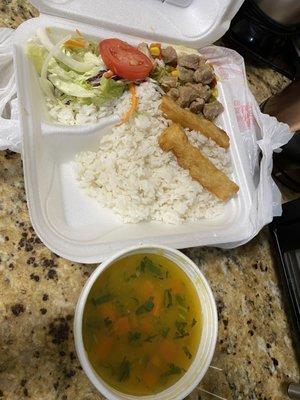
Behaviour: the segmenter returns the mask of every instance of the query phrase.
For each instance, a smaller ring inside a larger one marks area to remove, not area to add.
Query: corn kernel
[[[158,57],[160,54],[160,48],[158,47],[152,46],[154,47],[150,47],[150,54],[155,57]]]
[[[171,74],[173,77],[178,77],[179,75],[178,70],[176,69],[172,71]]]
[[[175,68],[169,65],[166,65],[165,68],[168,73],[170,73],[175,70]]]
[[[212,90],[211,88],[211,95],[216,99],[218,96],[218,90],[215,86]]]

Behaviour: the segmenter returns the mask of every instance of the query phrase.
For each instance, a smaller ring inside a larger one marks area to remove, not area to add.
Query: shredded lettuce
[[[96,95],[94,102],[99,103],[97,104],[102,104],[110,100],[117,98],[121,96],[125,90],[127,86],[124,82],[120,81],[115,81],[112,79],[107,79],[103,77],[102,77],[100,81],[100,87],[95,89]]]
[[[62,92],[70,96],[85,98],[93,97],[94,93],[90,90],[85,88],[81,84],[73,82],[69,80],[66,81],[55,75],[54,75],[49,74],[48,78],[53,85]]]
[[[101,58],[98,56],[89,51],[87,53],[86,51],[83,57],[83,61],[87,63],[90,63],[94,65],[102,68],[106,68],[106,67]]]
[[[66,40],[68,40],[69,36],[67,36],[62,39],[56,44],[54,45],[48,53],[44,62],[42,66],[40,80],[41,86],[45,93],[45,94],[51,98],[54,98],[54,87],[52,83],[48,80],[48,67],[55,54],[64,42]]]
[[[92,102],[100,105],[110,100],[120,97],[123,93],[126,88],[126,84],[122,82],[117,82],[111,79],[101,78],[99,87],[95,88],[88,84],[83,83],[79,80],[66,80],[54,74],[49,74],[48,78],[53,85],[60,91],[66,95],[75,97],[80,98],[90,98]]]
[[[76,81],[76,83],[84,84],[88,78],[92,77],[98,74],[100,69],[98,68],[100,67],[94,67],[90,70],[84,73],[79,73],[73,70],[61,62],[56,60],[52,58],[48,66],[48,72],[49,74],[53,74],[59,77],[64,80],[71,81]]]
[[[42,67],[48,53],[48,52],[45,47],[40,45],[33,42],[28,42],[26,50],[27,55],[32,62],[39,75],[41,75],[41,73]]]
[[[80,81],[82,78],[82,74],[78,73],[74,71],[69,68],[66,68],[62,63],[58,63],[55,59],[53,59],[49,62],[48,69],[48,74],[50,75],[54,75],[61,79],[68,81]]]
[[[75,71],[84,73],[88,71],[94,67],[94,65],[90,63],[82,62],[75,59],[66,54],[65,48],[61,51],[61,47],[67,39],[62,40],[55,45],[52,43],[48,36],[46,28],[39,28],[37,31],[37,36],[45,48],[46,48],[50,53],[54,47],[56,47],[53,56]],[[68,36],[69,40],[72,36]],[[62,43],[58,46],[57,48],[57,44]]]

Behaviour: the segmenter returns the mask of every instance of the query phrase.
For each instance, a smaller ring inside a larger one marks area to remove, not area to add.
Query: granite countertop
[[[73,320],[75,303],[86,280],[96,266],[76,264],[59,257],[47,249],[36,236],[30,222],[26,203],[21,159],[19,155],[8,151],[0,152],[0,369],[0,399],[87,400],[103,399],[90,384],[82,370],[76,357],[73,340]],[[208,392],[214,393],[225,399],[245,399],[276,400],[285,399],[284,383],[290,381],[299,382],[300,377],[281,294],[279,290],[268,232],[265,228],[249,243],[237,249],[227,251],[214,248],[200,248],[188,249],[183,252],[194,260],[209,280],[217,301],[219,320],[219,335],[212,366],[198,388],[199,399],[214,399]],[[247,65],[247,75],[251,89],[259,103],[282,88],[289,82],[279,74],[267,69]],[[25,0],[1,0],[0,5],[0,26],[16,27],[23,21],[38,14]]]

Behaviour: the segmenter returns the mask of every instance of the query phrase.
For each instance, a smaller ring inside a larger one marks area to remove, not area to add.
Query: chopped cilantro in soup
[[[183,376],[193,361],[198,348],[201,332],[201,311],[198,297],[193,285],[187,275],[175,264],[163,256],[154,254],[136,254],[128,256],[117,261],[105,270],[98,278],[90,291],[84,311],[83,320],[83,338],[85,350],[94,369],[105,382],[121,392],[133,395],[145,395],[157,393],[169,387]]]

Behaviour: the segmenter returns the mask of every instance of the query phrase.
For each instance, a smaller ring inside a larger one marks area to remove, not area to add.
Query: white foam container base
[[[102,119],[99,123],[86,126],[62,126],[54,124],[45,117],[43,101],[43,96],[40,91],[35,72],[26,57],[25,48],[27,41],[34,36],[38,27],[51,27],[59,30],[72,31],[77,28],[83,33],[98,40],[107,37],[118,37],[136,45],[141,39],[102,29],[94,25],[89,25],[49,16],[43,15],[24,23],[17,29],[14,40],[14,52],[23,141],[23,149],[22,153],[26,191],[30,216],[34,229],[45,245],[58,255],[77,262],[90,263],[100,262],[113,253],[125,247],[149,242],[179,248],[207,245],[216,245],[243,240],[250,235],[249,211],[251,207],[251,193],[254,189],[250,173],[247,169],[247,156],[235,118],[229,112],[234,109],[230,99],[226,92],[226,85],[218,84],[219,98],[225,109],[217,122],[230,136],[230,152],[232,163],[232,178],[240,187],[239,193],[226,204],[223,214],[215,218],[202,220],[197,223],[185,223],[181,225],[170,225],[154,222],[148,222],[136,224],[123,224],[109,209],[101,207],[94,199],[87,197],[77,184],[73,169],[73,159],[78,152],[86,150],[97,150],[101,135],[109,131],[113,119]]]

